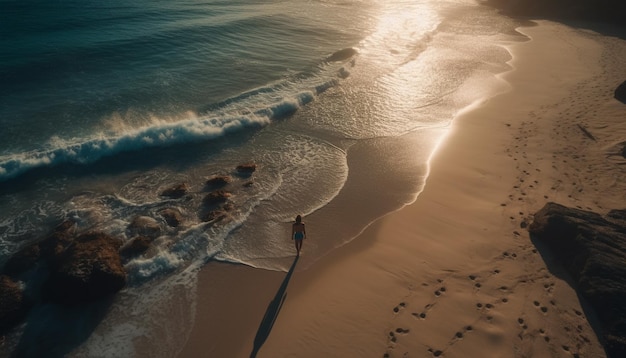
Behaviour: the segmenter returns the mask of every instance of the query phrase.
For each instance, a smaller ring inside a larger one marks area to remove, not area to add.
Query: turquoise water
[[[0,1],[0,263],[68,216],[76,220],[80,230],[101,230],[129,242],[128,224],[136,216],[153,217],[164,230],[148,253],[127,263],[131,284],[119,294],[110,313],[76,355],[133,356],[135,338],[149,336],[154,344],[153,356],[170,356],[176,352],[193,322],[195,274],[207,261],[220,260],[274,270],[287,270],[294,254],[288,238],[290,221],[301,213],[316,240],[307,241],[301,267],[306,267],[331,250],[350,241],[372,221],[414,200],[425,183],[428,158],[458,112],[491,94],[498,81],[495,74],[508,70],[510,55],[501,45],[520,38],[514,34],[515,23],[469,0],[431,1],[334,0],[256,1]],[[235,166],[252,160],[259,167],[251,178],[235,177],[230,185],[232,208],[227,220],[218,224],[202,222],[202,199],[208,191],[203,182],[213,174],[233,174]],[[159,192],[182,181],[190,186],[189,196],[179,199],[164,199]],[[167,227],[159,213],[163,208],[179,210],[185,222],[178,228]],[[351,47],[356,55],[327,62],[332,53]],[[174,311],[181,321],[163,323]]]

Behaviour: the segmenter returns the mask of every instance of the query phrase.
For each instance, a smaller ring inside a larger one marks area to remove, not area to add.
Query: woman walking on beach
[[[305,225],[302,221],[301,215],[297,215],[295,222],[292,226],[292,238],[294,241],[297,252],[297,256],[299,256],[303,241],[306,237]]]

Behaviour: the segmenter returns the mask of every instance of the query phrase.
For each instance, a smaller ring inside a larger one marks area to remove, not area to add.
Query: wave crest
[[[66,163],[79,164],[91,164],[104,157],[149,148],[170,146],[178,144],[200,142],[214,139],[250,128],[262,127],[274,120],[290,116],[301,107],[314,100],[315,96],[327,88],[336,85],[335,79],[313,85],[313,90],[299,91],[294,94],[280,96],[276,88],[266,88],[262,90],[255,90],[250,96],[241,96],[247,100],[233,102],[220,109],[202,116],[188,115],[187,119],[171,122],[155,120],[149,125],[134,129],[127,129],[117,134],[98,133],[88,138],[65,140],[58,137],[51,137],[47,149],[18,153],[0,157],[0,182],[15,178],[28,171],[39,168],[51,167]]]

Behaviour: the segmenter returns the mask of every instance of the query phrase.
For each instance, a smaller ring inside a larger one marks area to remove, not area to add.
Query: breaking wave
[[[263,127],[275,120],[290,116],[303,106],[314,100],[316,96],[337,84],[337,79],[333,78],[324,80],[315,77],[304,83],[292,83],[288,85],[281,84],[273,87],[266,87],[248,92],[226,101],[202,115],[191,115],[186,119],[174,122],[158,121],[149,125],[134,129],[126,130],[122,133],[100,133],[84,138],[67,140],[56,137],[52,137],[45,149],[0,156],[0,182],[15,178],[28,171],[39,168],[51,167],[66,163],[77,164],[91,164],[102,158],[125,152],[137,151],[149,148],[170,146],[178,144],[200,142],[218,138],[247,129]]]

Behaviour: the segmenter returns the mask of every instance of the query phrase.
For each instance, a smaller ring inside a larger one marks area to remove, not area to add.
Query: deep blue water
[[[7,155],[40,149],[55,135],[61,138],[88,137],[96,131],[109,130],[106,120],[118,115],[123,122],[144,123],[152,117],[182,119],[188,111],[197,112],[248,90],[258,88],[292,75],[313,74],[324,55],[359,42],[357,37],[320,24],[299,14],[297,7],[307,1],[288,2],[286,7],[271,1],[134,1],[2,1],[0,20],[0,111],[0,153]]]

